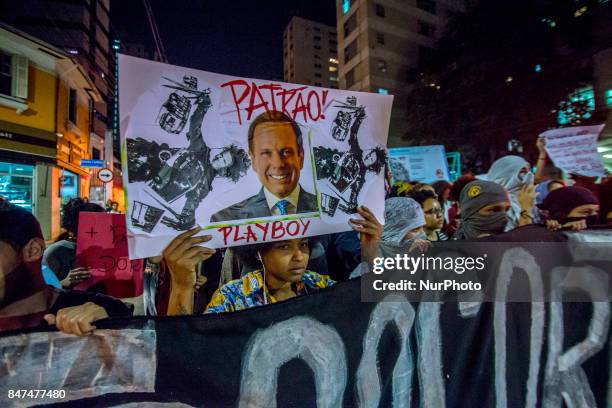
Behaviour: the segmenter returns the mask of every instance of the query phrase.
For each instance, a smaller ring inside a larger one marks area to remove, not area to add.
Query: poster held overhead
[[[604,163],[601,156],[597,150],[597,140],[605,125],[601,125],[569,127],[549,130],[539,135],[545,138],[546,142],[545,148],[550,158],[556,166],[566,172],[591,177],[598,177],[605,176],[606,172]]]
[[[141,258],[158,255],[176,235],[197,225],[213,236],[206,246],[217,248],[317,235],[350,230],[348,222],[359,205],[366,205],[382,222],[384,211],[384,165],[392,96],[338,90],[234,77],[206,72],[120,55],[119,62],[120,107],[123,174],[126,187],[130,258]]]
[[[436,181],[443,180],[450,181],[445,149],[443,145],[433,145],[431,146],[416,146],[400,148],[393,148],[389,149],[389,156],[390,166],[394,179],[398,181],[416,181],[426,183],[432,183]]]

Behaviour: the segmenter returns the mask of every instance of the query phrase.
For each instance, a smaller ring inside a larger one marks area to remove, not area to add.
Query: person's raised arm
[[[379,246],[384,227],[383,226],[369,209],[364,206],[357,207],[358,214],[362,216],[364,220],[354,219],[350,219],[350,223],[354,230],[360,232],[360,237],[362,256],[362,262],[372,263],[376,257],[380,256]]]
[[[517,197],[521,210],[519,219],[518,226],[522,226],[529,225],[534,223],[533,214],[533,210],[535,206],[535,201],[538,194],[535,190],[535,184],[530,184],[528,185],[524,185],[519,192]]]
[[[163,252],[163,257],[169,269],[171,278],[171,289],[167,314],[170,315],[188,315],[193,313],[194,303],[194,293],[197,282],[197,268],[200,263],[209,258],[215,253],[214,249],[204,247],[197,245],[208,241],[213,237],[209,235],[201,236],[194,236],[202,230],[199,226],[176,237]]]
[[[543,172],[547,162],[547,153],[545,147],[545,137],[539,137],[536,143],[537,148],[539,152],[536,167],[536,171],[534,177],[534,183],[537,184],[541,183],[543,180]]]

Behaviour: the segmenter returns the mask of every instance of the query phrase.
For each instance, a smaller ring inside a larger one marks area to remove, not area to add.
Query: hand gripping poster
[[[120,55],[119,60],[119,88],[123,176],[126,190],[128,237],[130,259],[159,255],[175,236],[198,225],[214,238],[205,245],[214,248],[236,246],[345,231],[350,229],[348,222],[360,204],[368,207],[382,223],[384,211],[384,170],[386,158],[386,143],[393,96],[339,90],[222,75]]]

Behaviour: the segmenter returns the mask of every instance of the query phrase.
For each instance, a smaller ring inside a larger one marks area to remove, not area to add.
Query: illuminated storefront
[[[32,212],[33,208],[33,188],[34,166],[22,164],[17,164],[5,162],[0,162],[0,195],[11,202]]]

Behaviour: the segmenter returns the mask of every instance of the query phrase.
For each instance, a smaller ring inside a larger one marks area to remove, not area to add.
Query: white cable
[[[266,272],[265,265],[262,259],[261,255],[259,251],[257,251],[257,255],[262,265],[263,271],[262,276],[263,274],[263,289],[264,301],[264,305],[267,305],[268,301],[267,300],[267,296],[266,289],[267,291],[266,282]]]

